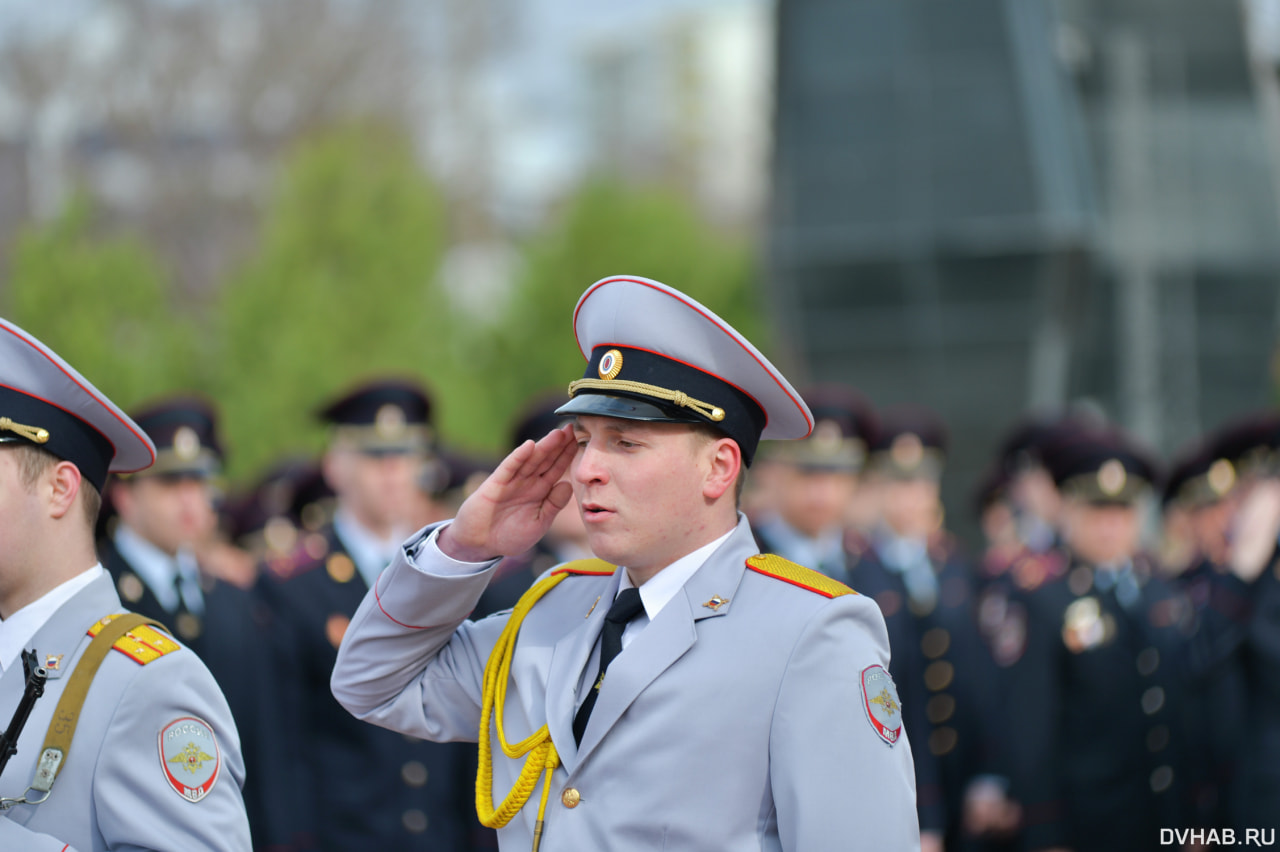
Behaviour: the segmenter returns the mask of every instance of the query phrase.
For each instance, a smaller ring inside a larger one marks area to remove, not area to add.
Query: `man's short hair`
[[[29,490],[34,489],[41,477],[62,460],[41,448],[27,444],[16,444],[11,446],[16,454],[20,473],[24,486]],[[91,532],[95,529],[96,520],[101,508],[101,495],[86,477],[82,476],[79,493],[79,501]]]

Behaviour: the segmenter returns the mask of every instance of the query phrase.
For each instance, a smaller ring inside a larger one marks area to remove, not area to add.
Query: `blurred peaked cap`
[[[156,463],[142,475],[183,475],[210,477],[220,473],[225,458],[217,433],[217,416],[213,404],[197,396],[185,395],[159,399],[133,411],[133,420],[144,430],[154,443],[157,452]]]
[[[427,449],[431,440],[430,424],[431,402],[424,388],[414,381],[405,379],[383,379],[360,384],[319,410],[318,417],[335,427],[335,436],[351,442],[364,452],[407,452]]]
[[[1065,495],[1077,497],[1090,502],[1119,503],[1133,502],[1149,489],[1159,485],[1159,473],[1156,463],[1131,437],[1117,429],[1083,431],[1054,443],[1046,450],[1045,463],[1060,491]]]
[[[972,503],[976,512],[979,516],[989,507],[1006,498],[1008,486],[1010,482],[1010,473],[1003,464],[996,463],[991,465],[984,471],[972,493]]]
[[[76,465],[82,475],[101,493],[109,472],[126,473],[144,469],[155,461],[155,447],[144,431],[64,360],[33,336],[6,320],[0,319],[0,418],[0,443],[28,443]]]
[[[806,437],[813,429],[813,418],[805,402],[782,374],[746,339],[712,311],[681,292],[659,282],[635,276],[613,276],[593,283],[576,304],[573,323],[578,346],[588,364],[583,378],[569,384],[570,400],[557,410],[566,415],[594,415],[642,421],[703,423],[714,427],[738,443],[745,463],[750,464],[760,439],[793,439]]]
[[[292,480],[292,489],[288,509],[289,517],[296,520],[305,529],[314,531],[330,519],[336,495],[324,477],[321,465],[316,464],[298,472],[297,477]]]
[[[423,493],[433,497],[440,497],[466,485],[474,477],[482,474],[486,476],[493,470],[493,465],[448,449],[440,449],[424,462],[417,478],[418,487]]]
[[[878,432],[878,419],[873,408],[865,396],[851,387],[837,384],[823,384],[807,388],[801,393],[814,419],[813,431],[806,440],[774,443],[768,446],[768,458],[805,469],[857,471],[864,465],[868,450]]]
[[[1280,413],[1269,411],[1258,411],[1227,422],[1214,431],[1205,440],[1211,454],[1229,460],[1236,468],[1238,473],[1243,476],[1269,469],[1274,463],[1280,443]]]
[[[232,535],[236,540],[263,529],[272,518],[282,518],[295,523],[298,519],[293,514],[293,503],[298,484],[317,474],[319,470],[318,464],[310,459],[293,458],[278,462],[245,491],[233,495],[227,502],[225,510]]]
[[[567,422],[566,416],[557,413],[557,409],[566,403],[566,395],[561,391],[554,391],[536,396],[527,402],[519,414],[513,428],[511,438],[511,449],[518,447],[528,440],[537,441]]]
[[[878,433],[872,445],[871,465],[879,472],[897,478],[941,478],[948,444],[948,430],[940,415],[928,407],[912,404],[901,404],[881,409]]]
[[[1043,463],[1043,455],[1048,447],[1068,436],[1091,427],[1080,416],[1062,413],[1057,414],[1040,412],[1029,414],[1017,422],[1004,437],[998,450],[999,462],[1013,472]]]
[[[1195,508],[1214,504],[1229,494],[1239,482],[1235,465],[1231,460],[1217,455],[1214,447],[1202,440],[1179,452],[1164,482],[1161,499],[1164,506],[1175,504]]]

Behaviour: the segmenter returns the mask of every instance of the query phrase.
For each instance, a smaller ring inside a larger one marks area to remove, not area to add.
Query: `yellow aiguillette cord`
[[[540,774],[545,776],[533,841],[533,852],[538,852],[552,774],[560,760],[545,724],[526,739],[510,745],[505,738],[503,721],[506,689],[517,635],[524,618],[537,601],[570,574],[557,573],[543,579],[525,593],[514,608],[487,662],[484,675],[481,718],[479,732],[479,758],[476,785],[476,809],[481,824],[495,829],[505,827],[528,801]],[[528,755],[513,787],[496,810],[493,801],[493,758],[490,734],[490,718],[495,720],[499,744],[507,757],[515,759]]]

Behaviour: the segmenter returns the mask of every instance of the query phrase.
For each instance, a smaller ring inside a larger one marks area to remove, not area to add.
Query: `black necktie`
[[[601,645],[599,674],[574,718],[573,731],[576,743],[580,743],[593,707],[596,701],[607,668],[612,661],[622,650],[622,635],[627,623],[643,611],[643,606],[638,589],[633,587],[621,590],[607,613],[601,635]]]

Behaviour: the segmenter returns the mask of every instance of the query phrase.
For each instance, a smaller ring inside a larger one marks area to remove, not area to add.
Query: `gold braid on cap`
[[[688,408],[715,422],[725,419],[725,412],[722,408],[692,398],[681,391],[671,390],[639,382],[624,380],[611,380],[579,379],[570,383],[568,391],[571,397],[581,390],[588,389],[609,392],[624,392],[647,396],[669,402],[677,406]]]
[[[17,423],[7,417],[0,417],[0,430],[13,432],[26,439],[38,444],[46,444],[50,437],[49,433],[46,429]]]

